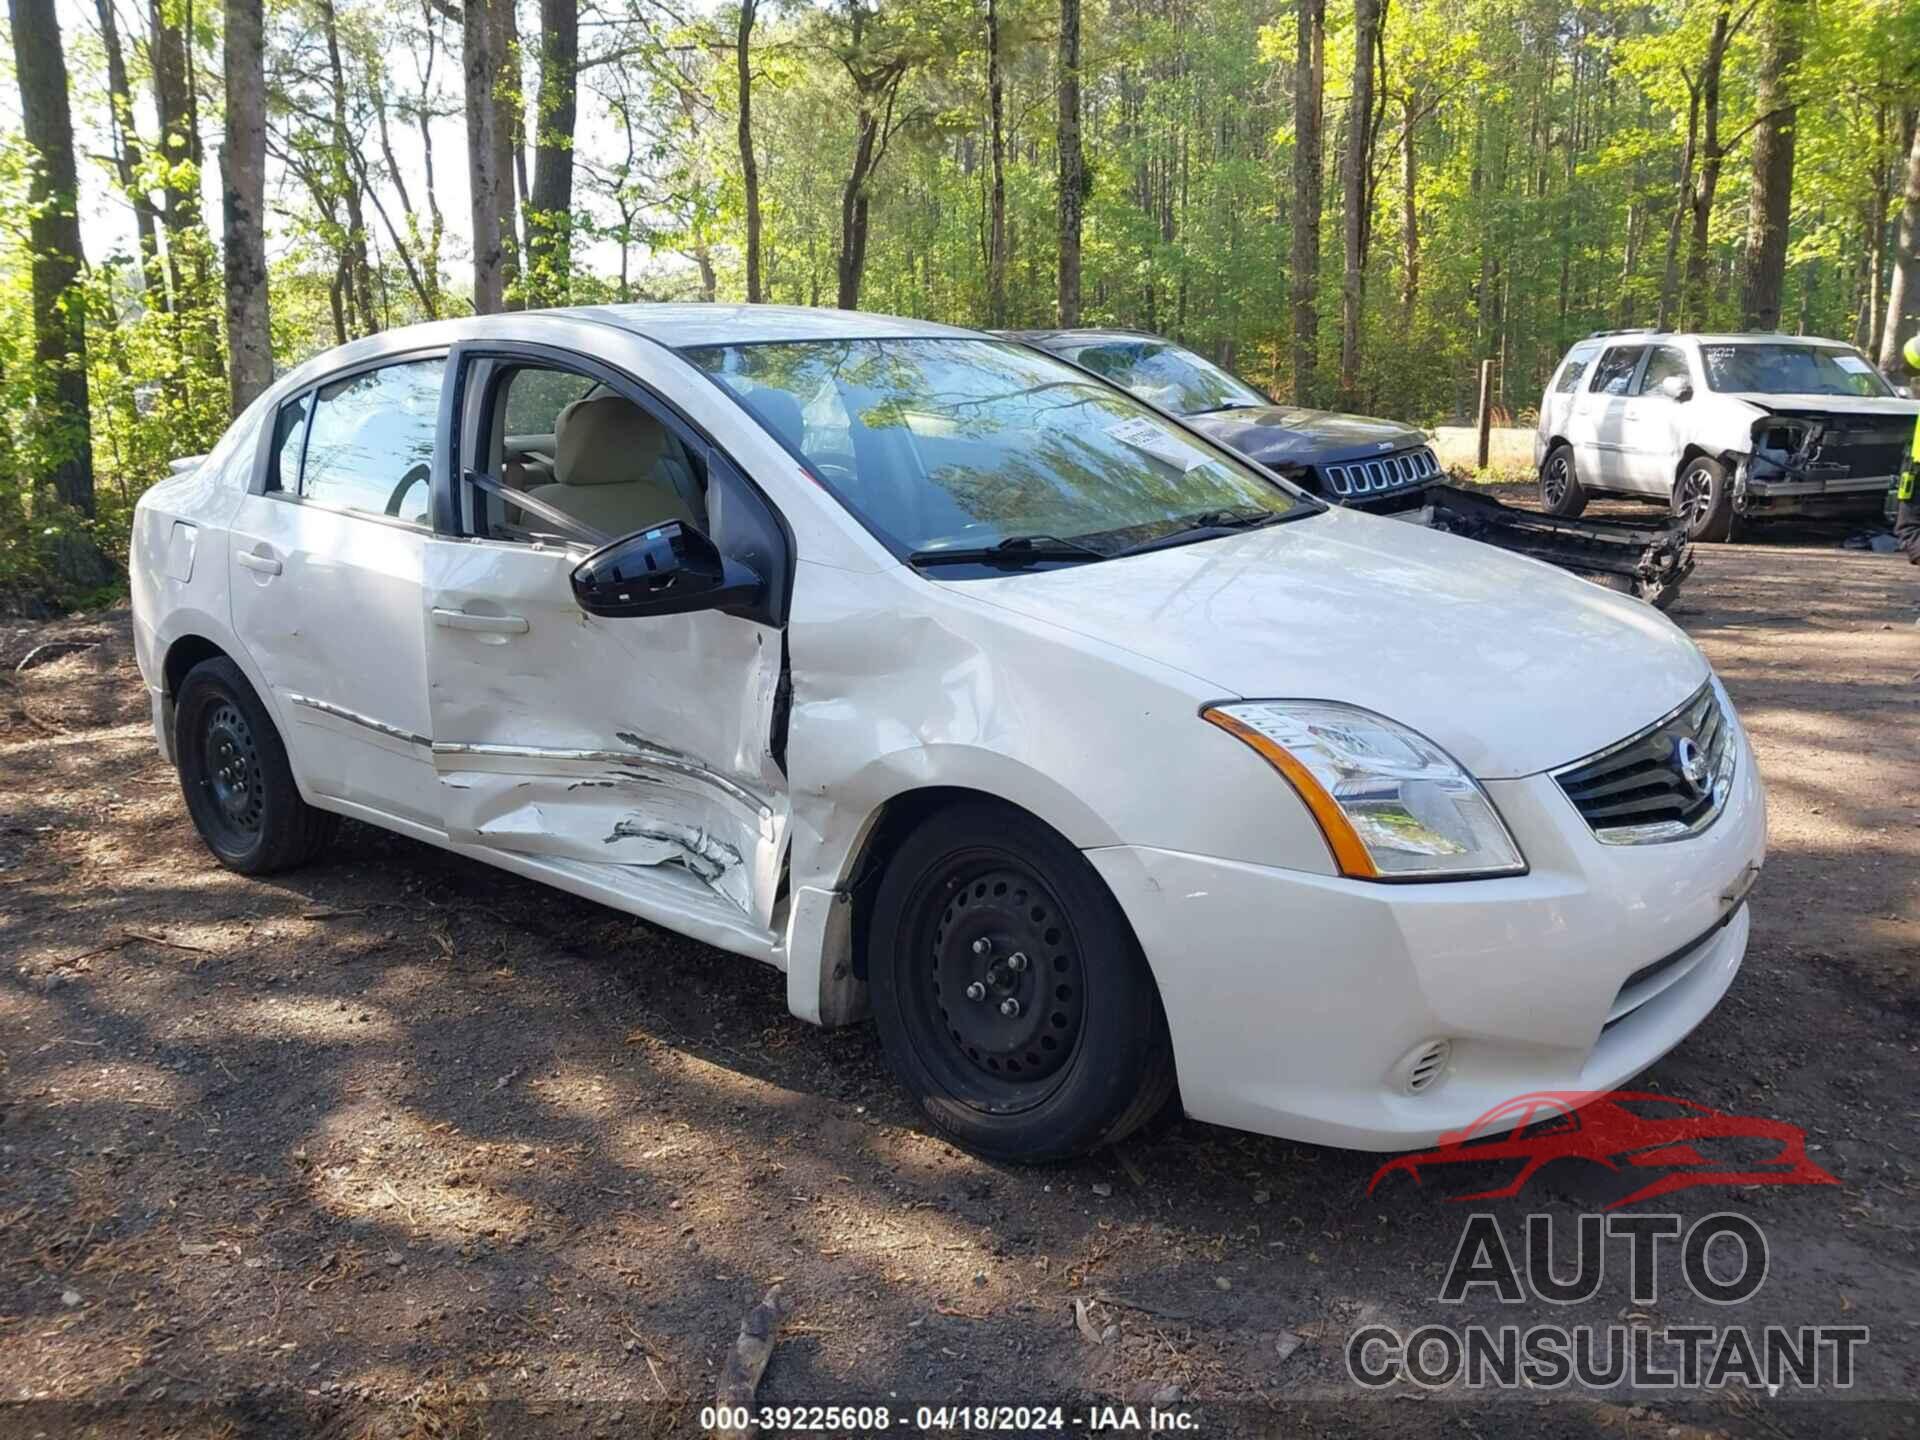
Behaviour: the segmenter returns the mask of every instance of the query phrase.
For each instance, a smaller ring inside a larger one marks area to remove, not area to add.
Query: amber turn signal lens
[[[1210,708],[1201,712],[1204,719],[1242,741],[1269,763],[1303,799],[1321,829],[1341,873],[1352,878],[1378,879],[1380,873],[1359,835],[1335,799],[1296,757],[1272,740],[1238,718],[1219,709]]]

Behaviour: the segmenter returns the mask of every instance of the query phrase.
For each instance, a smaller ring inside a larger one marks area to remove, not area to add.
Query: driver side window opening
[[[439,357],[385,366],[336,379],[285,403],[279,411],[266,488],[336,509],[424,526],[428,523],[432,470],[445,361]]]
[[[548,541],[600,543],[675,519],[707,530],[709,477],[705,460],[652,408],[588,375],[554,366],[502,363],[493,373],[480,407],[482,440],[468,467],[488,475],[504,489],[522,493],[578,523],[584,533],[563,532],[548,516],[471,485],[466,487],[467,534],[522,543]]]

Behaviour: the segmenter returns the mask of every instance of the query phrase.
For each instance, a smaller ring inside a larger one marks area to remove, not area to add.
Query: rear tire
[[[1576,518],[1584,512],[1590,497],[1578,478],[1571,447],[1563,443],[1553,446],[1543,463],[1539,475],[1539,490],[1542,507],[1547,513],[1564,518]]]
[[[202,839],[222,864],[243,874],[267,874],[303,865],[323,849],[337,829],[339,816],[308,806],[300,796],[278,730],[245,676],[231,660],[221,656],[196,665],[181,684],[175,710],[175,748],[186,806]]]
[[[1671,504],[1672,514],[1686,525],[1689,537],[1698,543],[1720,543],[1730,539],[1733,525],[1732,495],[1725,467],[1706,456],[1695,456],[1684,464],[1675,483]]]
[[[996,1159],[1034,1163],[1068,1158],[1120,1140],[1165,1107],[1175,1088],[1172,1049],[1154,978],[1119,906],[1084,856],[1051,829],[1012,807],[984,800],[960,802],[928,818],[895,851],[876,893],[867,957],[872,1002],[884,1049],[896,1074],[934,1125],[967,1149]]]

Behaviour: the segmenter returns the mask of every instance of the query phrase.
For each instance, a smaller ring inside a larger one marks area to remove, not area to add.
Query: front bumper
[[[1693,1030],[1723,996],[1745,956],[1750,920],[1741,898],[1765,855],[1765,802],[1743,733],[1733,796],[1716,824],[1688,840],[1645,846],[1602,846],[1548,775],[1485,786],[1532,865],[1529,874],[1505,879],[1404,886],[1356,881],[1143,847],[1109,847],[1087,852],[1132,922],[1155,974],[1171,1030],[1183,1104],[1196,1119],[1297,1140],[1368,1150],[1416,1149],[1465,1126],[1500,1102],[1531,1090],[1608,1090],[1646,1068]],[[1405,1083],[1405,1059],[1438,1038],[1451,1044],[1442,1078],[1414,1094]],[[1634,976],[1671,956],[1656,982]]]
[[[1757,518],[1801,516],[1840,518],[1880,514],[1897,476],[1833,479],[1795,477],[1787,472],[1757,473],[1750,461],[1737,472],[1734,493],[1735,512]]]

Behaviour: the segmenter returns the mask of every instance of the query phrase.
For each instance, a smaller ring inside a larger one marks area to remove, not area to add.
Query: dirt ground
[[[696,1431],[742,1317],[776,1281],[792,1305],[759,1393],[763,1403],[1062,1403],[1071,1434],[1093,1404],[1158,1401],[1195,1418],[1201,1433],[1695,1436],[1910,1435],[1920,1428],[1920,1061],[1920,572],[1889,556],[1839,550],[1837,532],[1800,526],[1706,551],[1673,615],[1707,650],[1742,710],[1771,790],[1771,848],[1745,970],[1719,1011],[1641,1087],[1798,1124],[1838,1187],[1685,1191],[1657,1203],[1688,1218],[1733,1208],[1758,1220],[1770,1243],[1766,1285],[1732,1318],[1668,1281],[1656,1306],[1635,1308],[1617,1275],[1585,1306],[1441,1306],[1435,1297],[1469,1209],[1572,1219],[1619,1196],[1604,1172],[1548,1170],[1521,1199],[1458,1206],[1459,1183],[1366,1189],[1378,1160],[1176,1121],[1078,1165],[1026,1171],[977,1161],[927,1133],[889,1077],[870,1026],[822,1033],[787,1015],[781,976],[589,903],[355,824],[320,864],[263,882],[222,871],[199,844],[149,733],[123,610],[0,633],[0,1435],[629,1435]],[[1671,1400],[1656,1393],[1431,1395],[1403,1382],[1372,1396],[1347,1379],[1342,1347],[1360,1323],[1623,1322],[1649,1311],[1666,1323],[1860,1323],[1872,1328],[1849,1399],[1807,1400],[1738,1388]],[[93,648],[14,675],[23,654],[52,637],[92,640]]]

